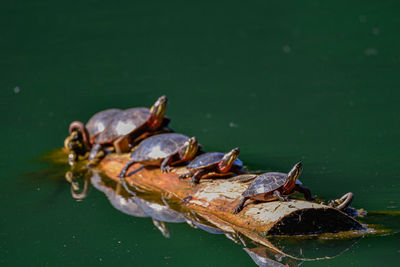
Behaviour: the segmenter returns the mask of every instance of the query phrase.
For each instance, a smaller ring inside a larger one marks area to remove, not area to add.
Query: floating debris
[[[368,48],[364,50],[365,55],[370,56],[376,56],[378,54],[378,50],[374,48]]]
[[[283,52],[286,53],[290,53],[291,51],[291,47],[288,45],[284,45],[282,48]]]

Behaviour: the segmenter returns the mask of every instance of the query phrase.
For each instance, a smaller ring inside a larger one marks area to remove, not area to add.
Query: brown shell
[[[91,139],[105,130],[107,126],[114,117],[120,112],[121,112],[121,109],[108,109],[99,112],[93,115],[86,124],[86,128],[89,134],[90,138]]]
[[[245,197],[252,197],[258,195],[264,194],[270,192],[281,189],[286,182],[287,180],[287,174],[283,173],[275,172],[270,172],[259,175],[256,179],[255,177],[255,179],[245,191],[242,195]]]
[[[163,134],[155,135],[148,138],[141,142],[136,149],[131,153],[131,158],[137,162],[143,162],[156,160],[163,159],[173,154],[177,153],[182,146],[189,140],[189,137],[182,134],[174,133],[165,133]]]
[[[95,142],[101,144],[111,143],[118,138],[125,135],[130,134],[142,127],[144,127],[149,118],[149,108],[131,108],[121,112],[115,116],[107,126],[105,130],[96,137]]]
[[[225,153],[221,152],[208,152],[198,156],[187,165],[186,168],[196,170],[204,168],[210,167],[213,165],[217,166],[218,162],[224,157]],[[239,159],[234,160],[234,165],[239,168],[243,168],[243,162]]]

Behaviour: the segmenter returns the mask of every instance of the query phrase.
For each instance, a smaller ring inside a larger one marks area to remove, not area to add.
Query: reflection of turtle
[[[162,198],[164,205],[154,202],[148,201],[134,195],[133,198],[137,204],[141,207],[144,212],[152,218],[154,224],[157,228],[162,233],[164,237],[169,238],[170,234],[167,227],[166,228],[165,222],[174,223],[181,223],[187,221],[183,214],[173,210],[169,207],[168,203]]]
[[[163,206],[143,200],[135,196],[125,197],[120,194],[123,189],[122,185],[118,183],[115,190],[106,186],[97,172],[93,172],[91,179],[92,185],[97,189],[105,194],[114,208],[123,213],[131,216],[138,217],[151,217],[154,225],[162,234],[165,237],[170,237],[168,230],[164,222],[157,219],[164,218],[169,218],[164,214],[169,214],[170,217],[178,219],[181,215],[171,212],[167,211]],[[160,210],[159,215],[155,217],[156,212],[155,212],[156,209]],[[169,219],[170,222],[173,219]],[[182,222],[180,219],[178,222]]]
[[[181,223],[186,221],[186,220],[183,214],[173,210],[169,206],[165,201],[161,204],[155,202],[151,202],[143,199],[139,197],[135,196],[134,199],[137,204],[141,207],[144,212],[153,218],[159,221],[174,223]]]
[[[91,183],[96,189],[104,193],[114,208],[125,214],[136,217],[149,217],[138,204],[133,199],[122,196],[119,192],[124,189],[121,188],[121,184],[117,184],[115,189],[109,187],[105,185],[99,173],[95,171],[92,171]]]
[[[190,138],[184,135],[176,133],[167,133],[153,136],[150,137],[141,142],[131,155],[131,159],[123,168],[119,176],[121,178],[125,177],[127,171],[130,166],[137,162],[139,162],[145,165],[154,165],[159,166],[163,172],[168,172],[171,165],[175,165],[184,162],[188,162],[194,158],[198,149],[198,144],[195,137]]]
[[[185,178],[192,177],[191,183],[199,183],[200,179],[204,176],[210,173],[215,173],[215,176],[224,176],[229,175],[233,173],[243,173],[242,169],[243,165],[242,161],[237,158],[240,152],[239,148],[234,148],[229,152],[225,154],[220,152],[211,152],[202,154],[197,157],[189,164],[185,167],[190,171],[178,177],[181,179]]]
[[[71,185],[70,192],[71,190],[71,195],[74,199],[78,201],[82,201],[87,196],[88,186],[88,179],[86,176],[87,173],[86,170],[81,170],[79,171],[67,171],[65,174],[65,178]],[[82,182],[83,179],[83,186],[82,190],[81,187],[78,182]]]
[[[100,113],[95,115],[94,122],[90,124],[90,129],[92,129],[96,132],[100,129],[104,129],[100,132],[98,132],[94,135],[90,135],[89,128],[85,127],[82,123],[76,122],[71,123],[70,130],[71,136],[76,130],[82,136],[82,140],[85,146],[91,150],[89,157],[91,163],[104,156],[103,148],[109,146],[113,147],[119,152],[125,152],[129,150],[131,144],[145,138],[148,134],[159,131],[162,127],[167,125],[169,121],[164,115],[166,110],[167,98],[164,96],[161,96],[150,109],[146,108],[133,108],[121,111],[115,114],[109,110],[104,114]]]
[[[234,213],[238,213],[242,210],[247,199],[251,199],[261,201],[269,201],[278,199],[282,201],[287,200],[287,196],[291,195],[296,191],[302,192],[307,200],[312,200],[311,193],[309,189],[305,187],[301,186],[301,183],[297,183],[297,179],[300,174],[302,170],[302,164],[299,162],[293,167],[291,171],[287,174],[276,172],[270,172],[259,175],[254,180],[242,195],[242,198],[239,204],[235,207]]]

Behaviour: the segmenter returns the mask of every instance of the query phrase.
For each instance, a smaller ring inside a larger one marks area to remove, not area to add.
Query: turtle
[[[66,138],[65,143],[65,147],[71,154],[71,158],[75,160],[80,155],[84,155],[90,149],[94,139],[96,136],[106,129],[107,124],[113,119],[115,115],[122,111],[121,109],[112,108],[112,109],[103,110],[93,115],[86,124],[86,125],[79,121],[74,121],[70,124],[69,129],[70,136]]]
[[[233,173],[239,174],[243,173],[242,169],[243,167],[243,163],[238,157],[240,150],[239,148],[233,148],[230,152],[226,153],[218,152],[209,152],[202,154],[197,157],[186,166],[188,172],[178,177],[182,179],[192,177],[191,182],[195,184],[198,184],[201,178],[210,173],[214,172],[216,176],[224,176],[229,175]]]
[[[82,129],[82,137],[85,138],[84,142],[89,142],[93,143],[93,139],[99,134],[105,130],[107,125],[116,115],[122,111],[121,109],[114,108],[108,109],[98,112],[92,116],[86,124],[86,125],[79,121],[74,121],[70,124],[69,128],[69,132],[72,133],[76,129]]]
[[[164,116],[166,110],[167,100],[166,96],[160,96],[150,109],[141,107],[137,108],[132,108],[121,111],[114,116],[107,124],[104,130],[91,139],[84,137],[82,141],[89,140],[85,145],[91,148],[89,159],[90,165],[92,165],[100,158],[104,156],[104,147],[110,147],[118,152],[127,152],[133,144],[137,143],[141,140],[152,134],[165,130],[162,128],[167,126],[169,122],[168,118]],[[81,128],[76,128],[84,135],[88,132]],[[70,132],[76,129],[70,127]]]
[[[123,168],[119,176],[120,178],[124,178],[129,167],[135,163],[139,162],[145,165],[151,165],[160,166],[162,172],[169,172],[172,165],[176,165],[183,162],[187,162],[193,159],[197,153],[199,145],[195,137],[190,138],[182,134],[176,133],[165,133],[152,136],[141,142],[131,154],[131,159]]]
[[[243,208],[246,200],[251,199],[258,201],[270,201],[279,199],[281,201],[286,201],[288,196],[292,194],[296,191],[303,193],[307,201],[312,199],[310,190],[306,187],[302,186],[301,182],[297,182],[297,178],[298,178],[302,170],[302,162],[297,162],[288,174],[277,172],[269,172],[258,175],[245,191],[243,192],[241,200],[239,204],[235,207],[234,214],[239,213]]]

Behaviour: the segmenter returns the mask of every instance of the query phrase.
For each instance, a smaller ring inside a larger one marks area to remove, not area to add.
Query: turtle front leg
[[[131,166],[137,161],[133,160],[130,160],[130,161],[126,163],[126,164],[123,168],[118,176],[118,177],[122,179],[123,178],[126,176],[126,173],[130,166]]]
[[[91,150],[88,158],[89,162],[88,166],[96,166],[100,159],[102,159],[105,155],[103,148],[100,144],[96,144]]]
[[[171,170],[170,164],[174,161],[175,155],[171,155],[171,156],[166,157],[162,162],[160,167],[162,172],[166,172],[165,173],[172,171]]]
[[[199,184],[200,179],[206,174],[209,172],[205,169],[201,169],[197,171],[196,171],[192,177],[191,182],[193,184]]]
[[[238,214],[244,207],[245,201],[246,203],[247,198],[243,197],[242,197],[241,201],[239,203],[235,208],[233,214]]]
[[[280,201],[288,201],[288,197],[283,197],[279,191],[275,190],[273,193],[273,196],[278,198]]]
[[[302,193],[307,201],[313,201],[314,199],[311,194],[311,192],[309,188],[308,187],[296,184],[294,190],[298,192]]]

